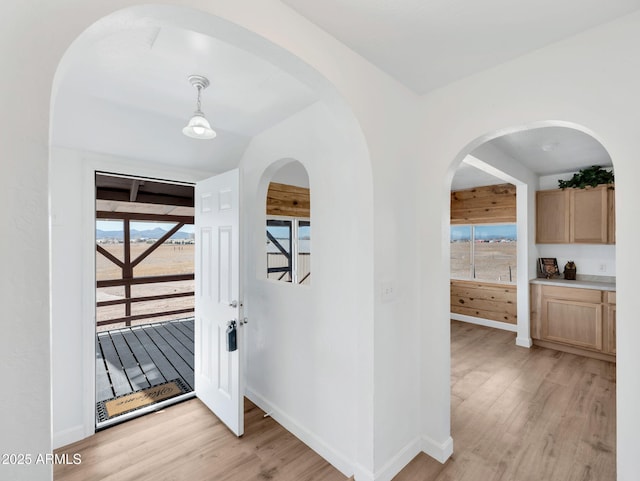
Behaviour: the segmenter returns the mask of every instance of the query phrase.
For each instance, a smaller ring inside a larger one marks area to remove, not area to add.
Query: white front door
[[[238,436],[242,436],[244,429],[244,398],[240,356],[242,307],[240,281],[240,252],[239,219],[240,215],[239,170],[235,169],[197,183],[195,191],[195,221],[196,243],[195,276],[196,280],[195,301],[195,394]],[[227,331],[232,322],[236,323],[237,349],[231,353],[228,349]]]

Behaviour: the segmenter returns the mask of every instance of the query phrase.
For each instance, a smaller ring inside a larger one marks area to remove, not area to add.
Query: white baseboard
[[[52,441],[53,449],[57,449],[64,446],[68,445],[81,440],[88,436],[85,435],[85,430],[83,425],[80,425],[57,432],[54,431]]]
[[[443,464],[453,454],[453,441],[450,436],[444,443],[438,443],[425,436],[416,439],[408,444],[403,448],[380,469],[373,473],[362,466],[351,462],[316,435],[300,424],[262,396],[249,388],[245,388],[245,396],[285,428],[322,457],[347,477],[354,476],[356,481],[390,481],[422,451]]]
[[[376,481],[374,473],[366,469],[359,464],[355,464],[353,468],[354,473],[353,474],[355,481]]]
[[[347,477],[351,477],[354,473],[354,467],[353,462],[347,459],[340,453],[320,438],[286,414],[277,406],[273,404],[246,386],[245,391],[245,396],[285,428],[327,461]]]
[[[444,443],[439,443],[430,438],[426,436],[422,436],[422,451],[424,452],[441,463],[445,463],[453,453],[453,439],[449,436]]]
[[[517,332],[517,325],[496,321],[485,319],[459,314],[454,313],[450,313],[450,318],[454,320],[471,323],[488,327],[500,329],[515,332]]]
[[[422,443],[420,438],[417,438],[408,444],[402,449],[379,470],[376,471],[374,478],[375,481],[390,481],[410,462],[422,451]],[[356,481],[360,481],[359,478],[356,477]]]
[[[530,337],[522,338],[517,336],[516,341],[516,345],[521,347],[530,348],[533,346],[533,342],[531,338]]]

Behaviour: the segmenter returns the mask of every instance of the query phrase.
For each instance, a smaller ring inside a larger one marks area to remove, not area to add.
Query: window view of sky
[[[475,236],[476,240],[485,240],[498,239],[517,240],[517,226],[514,224],[499,224],[497,225],[475,225]],[[459,226],[451,226],[451,241],[469,240],[471,236],[471,226],[467,225],[461,225]]]

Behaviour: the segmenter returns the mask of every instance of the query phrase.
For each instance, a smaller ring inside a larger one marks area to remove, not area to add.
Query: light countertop
[[[615,293],[616,287],[615,278],[606,278],[598,279],[597,276],[591,276],[594,278],[586,279],[569,280],[562,278],[555,278],[551,279],[539,278],[531,279],[529,283],[536,284],[569,287],[600,290],[605,291],[614,291]]]

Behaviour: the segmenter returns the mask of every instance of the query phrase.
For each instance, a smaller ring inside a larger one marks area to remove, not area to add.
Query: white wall
[[[46,121],[35,112],[38,105],[47,107],[47,96],[43,91],[30,94],[19,74],[19,64],[15,58],[5,61],[4,48],[11,45],[4,37],[0,43],[4,65],[13,71],[0,80],[0,100],[4,109],[0,117],[0,128],[3,132],[0,145],[0,223],[2,230],[0,237],[0,252],[2,267],[0,278],[0,303],[3,307],[0,323],[2,334],[0,338],[0,377],[4,383],[0,400],[0,453],[30,454],[34,460],[38,453],[48,453],[51,449],[50,369],[51,361],[49,318],[48,237]],[[0,465],[0,477],[13,480],[50,479],[51,467],[43,464],[30,466]],[[22,112],[26,116],[34,115],[33,130],[27,130],[27,125],[11,117],[23,107],[21,97],[31,95],[33,105]],[[13,30],[6,19],[11,16],[0,15],[0,32]]]
[[[640,380],[637,375],[640,354],[635,342],[640,336],[640,326],[635,321],[634,299],[637,273],[640,268],[640,254],[635,244],[640,232],[637,220],[640,215],[640,192],[635,181],[640,175],[640,166],[636,160],[640,145],[636,130],[640,120],[640,98],[637,94],[637,86],[640,81],[640,62],[634,47],[640,40],[640,14],[633,14],[560,43],[556,44],[433,92],[422,99],[424,118],[422,129],[425,135],[423,150],[429,153],[430,162],[424,162],[420,176],[425,184],[439,178],[444,180],[450,164],[467,145],[510,126],[520,127],[543,120],[562,120],[575,123],[602,143],[611,156],[616,174],[617,256],[625,261],[616,265],[618,302],[617,407],[617,479],[627,481],[636,479],[640,466],[637,450],[640,421],[637,406],[640,401]],[[443,180],[437,188],[422,191],[420,197],[422,232],[425,248],[433,252],[443,252],[445,237],[436,238],[429,235],[439,213],[447,211],[448,183]],[[425,280],[423,293],[424,297],[446,299],[447,273],[445,266],[427,271],[428,264],[424,261]],[[424,343],[433,349],[433,367],[446,362],[447,333],[439,327],[437,333],[425,331]],[[422,315],[433,323],[447,325],[448,303],[443,300]],[[424,366],[434,377],[441,369]],[[440,215],[440,224],[444,227],[446,220]],[[431,395],[425,386],[425,398]]]
[[[406,187],[412,183],[410,157],[404,157],[412,142],[400,136],[389,147],[398,161],[378,166],[392,186],[381,189],[374,201],[367,172],[360,160],[364,154],[353,142],[353,128],[320,102],[254,138],[242,161],[246,238],[252,240],[246,247],[246,286],[245,303],[249,319],[247,334],[247,395],[348,475],[354,473],[357,479],[390,479],[424,447],[419,427],[419,341],[413,333],[419,329],[416,296],[416,269],[406,251],[417,248],[414,218],[416,205]],[[290,160],[300,161],[308,172],[311,192],[312,244],[312,285],[296,286],[265,280],[264,229],[266,188],[273,174]],[[366,419],[373,422],[373,463],[368,466],[356,449],[367,444]],[[373,225],[372,201],[381,207],[383,221]],[[391,286],[393,293],[383,300],[380,290],[382,285]],[[382,260],[372,262],[374,245]],[[429,445],[429,452],[441,452]],[[366,406],[373,400],[372,412]]]
[[[93,327],[94,314],[83,322],[85,307],[82,301],[86,294],[83,264],[83,244],[94,240],[85,236],[87,229],[83,228],[83,192],[84,174],[81,155],[75,152],[54,150],[52,154],[53,169],[50,178],[51,212],[51,244],[52,248],[51,271],[52,360],[53,398],[53,447],[59,447],[88,435],[84,427],[87,399],[84,391],[92,389],[86,385],[83,357],[83,346],[86,340],[85,327]],[[69,185],[78,186],[70,190]]]
[[[538,244],[537,247],[539,257],[552,257],[557,259],[561,274],[564,270],[565,264],[570,260],[576,262],[577,275],[615,277],[616,275],[616,258],[615,245],[559,244]]]
[[[362,277],[372,276],[372,241],[370,233],[353,227],[372,225],[370,176],[348,138],[333,126],[335,122],[325,106],[316,104],[253,138],[241,162],[245,235],[245,312],[249,319],[246,331],[246,384],[248,397],[349,476],[354,473],[358,436],[357,425],[359,392],[365,391],[370,374],[359,372],[360,346],[370,342],[358,334],[371,320],[373,313],[373,290],[371,284],[359,282]],[[295,164],[294,159],[303,164],[308,173],[311,192],[312,249],[311,268],[312,283],[308,286],[293,285],[266,279],[265,230],[267,186],[278,168],[286,170]]]
[[[291,162],[280,168],[272,177],[271,181],[288,185],[291,185],[305,188],[309,188],[309,181],[308,174],[303,165],[298,162]]]

